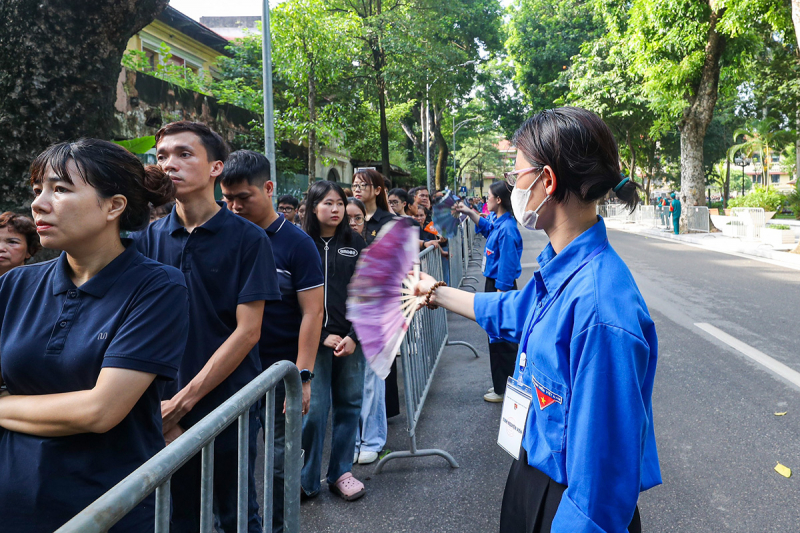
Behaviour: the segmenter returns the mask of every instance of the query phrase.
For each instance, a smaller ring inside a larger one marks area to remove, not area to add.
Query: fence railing
[[[693,231],[709,233],[710,231],[710,221],[709,210],[707,206],[688,206],[686,209],[688,230]]]
[[[468,219],[459,225],[458,229],[450,247],[451,258],[450,263],[451,272],[450,277],[453,286],[459,288],[469,288],[477,292],[477,288],[472,285],[465,283],[466,280],[472,280],[478,282],[477,278],[467,275],[466,276],[472,251],[472,241],[470,237],[470,230],[474,236],[474,225]]]
[[[388,454],[379,461],[375,469],[376,474],[380,473],[388,461],[396,459],[439,455],[447,460],[451,467],[457,468],[458,464],[451,454],[441,449],[418,449],[416,441],[416,427],[432,383],[434,374],[445,346],[460,345],[468,347],[478,357],[477,349],[464,341],[449,341],[449,334],[446,311],[443,307],[433,310],[423,307],[414,316],[401,345],[401,365],[408,423],[409,451],[394,451]],[[420,270],[440,280],[443,276],[440,248],[430,247],[420,254]],[[451,277],[451,281],[454,286],[461,281]],[[450,250],[456,248],[451,243]],[[451,256],[451,269],[453,261]]]
[[[200,533],[213,533],[213,469],[214,439],[238,418],[238,533],[247,532],[248,500],[249,409],[262,398],[266,398],[266,407],[264,493],[264,523],[272,527],[272,503],[274,412],[274,390],[279,381],[283,379],[286,390],[285,454],[284,465],[284,528],[287,533],[299,533],[301,450],[301,412],[302,392],[299,371],[290,361],[281,361],[272,366],[165,448],[94,502],[59,529],[55,533],[104,533],[154,491],[156,492],[155,533],[168,533],[170,518],[170,481],[173,474],[197,453],[202,453],[201,502]]]
[[[756,240],[761,238],[761,230],[766,226],[766,216],[763,208],[756,208],[739,207],[731,209],[731,213],[732,219],[723,231],[724,232],[743,239],[751,239]]]

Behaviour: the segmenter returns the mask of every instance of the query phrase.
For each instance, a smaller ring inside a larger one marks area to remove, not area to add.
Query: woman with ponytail
[[[467,205],[459,203],[455,209],[466,215],[475,223],[478,232],[487,238],[482,266],[485,283],[484,293],[503,292],[517,289],[516,279],[521,275],[521,256],[523,248],[522,239],[512,212],[510,190],[504,181],[497,181],[490,186],[487,201],[489,217],[481,217],[477,212]],[[491,403],[503,402],[508,377],[513,375],[518,345],[504,340],[498,336],[489,336],[489,349],[492,386],[483,396],[484,400]]]
[[[135,155],[108,141],[85,139],[53,145],[38,156],[31,166],[32,212],[42,246],[63,251],[52,261],[16,268],[0,278],[0,383],[8,388],[0,394],[0,506],[4,533],[54,531],[162,449],[161,403],[164,381],[174,380],[186,343],[188,328],[188,296],[182,272],[144,257],[129,240],[120,238],[120,233],[139,230],[148,224],[151,204],[157,206],[173,199],[174,184],[158,167],[145,168]],[[152,494],[113,527],[113,531],[151,531],[154,523],[154,498]]]
[[[584,109],[567,107],[544,111],[529,118],[518,130],[513,141],[518,150],[515,170],[506,174],[514,215],[525,229],[542,229],[551,240],[537,258],[539,268],[522,291],[474,294],[438,285],[431,277],[424,274],[415,292],[427,295],[427,301],[477,321],[489,334],[520,345],[510,386],[531,400],[530,409],[506,399],[503,414],[517,420],[524,430],[519,434],[510,423],[501,421],[501,435],[509,435],[505,449],[516,459],[510,470],[502,504],[499,530],[505,533],[615,531],[641,532],[637,503],[640,492],[662,483],[653,426],[652,397],[658,350],[655,326],[631,273],[609,243],[604,222],[596,213],[596,202],[611,191],[633,211],[638,201],[638,184],[620,176],[619,150],[610,129],[598,116]]]

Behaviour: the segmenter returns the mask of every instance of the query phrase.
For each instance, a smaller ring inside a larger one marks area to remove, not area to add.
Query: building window
[[[772,174],[770,175],[771,179],[771,183],[774,184],[779,184],[780,182],[780,174]]]

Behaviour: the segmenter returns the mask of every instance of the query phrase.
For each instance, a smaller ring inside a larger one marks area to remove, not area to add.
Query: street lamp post
[[[741,186],[742,190],[742,196],[746,195],[745,194],[745,166],[750,163],[749,159],[745,157],[741,156],[734,159],[735,164],[742,167],[742,182]]]
[[[262,11],[262,67],[263,89],[264,119],[264,138],[265,154],[269,161],[270,169],[270,177],[277,183],[275,155],[274,113],[273,100],[271,45],[270,16],[270,11],[269,0],[263,0]]]

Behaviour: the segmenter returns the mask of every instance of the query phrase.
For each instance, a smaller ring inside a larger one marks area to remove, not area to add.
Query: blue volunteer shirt
[[[489,333],[520,344],[514,375],[534,391],[522,445],[527,452],[529,464],[567,487],[551,527],[554,533],[625,531],[632,519],[639,493],[661,483],[653,425],[652,396],[658,349],[656,331],[646,305],[627,266],[609,245],[602,218],[556,255],[550,243],[538,257],[540,268],[523,290],[504,293],[478,293],[473,304],[477,322]]]
[[[322,286],[324,281],[320,257],[312,238],[281,215],[265,231],[271,242],[282,300],[265,305],[264,318],[262,324],[262,341],[258,343],[263,370],[280,360],[296,361],[298,349],[298,336],[302,319],[302,310],[299,304],[297,293]]]
[[[521,271],[522,238],[518,229],[516,219],[507,211],[499,218],[492,212],[489,218],[479,218],[476,230],[487,239],[484,254],[484,261],[483,276],[495,279],[495,287],[502,291],[508,291],[513,289],[515,280],[520,277]]]
[[[188,339],[178,376],[176,391],[182,389],[194,378],[220,346],[228,339],[237,326],[236,309],[239,304],[263,300],[280,300],[280,294],[270,242],[262,229],[241,217],[228,211],[224,204],[220,203],[221,209],[210,219],[189,234],[181,223],[174,208],[170,215],[153,223],[146,229],[131,236],[145,256],[180,269],[184,274],[189,292],[189,306],[190,318]],[[181,427],[189,428],[247,384],[262,371],[257,343],[232,374],[201,400],[180,422]]]
[[[86,283],[76,288],[70,278],[65,254],[51,261],[14,269],[0,279],[0,365],[3,381],[13,395],[54,394],[93,389],[102,368],[114,367],[156,374],[155,380],[120,424],[103,434],[87,433],[61,437],[40,437],[0,429],[0,529],[5,533],[33,533],[54,531],[163,448],[160,402],[165,380],[175,379],[186,342],[189,321],[187,288],[180,271],[143,257],[129,241],[126,250]],[[154,498],[152,494],[118,523],[112,531],[152,531],[154,520]]]

